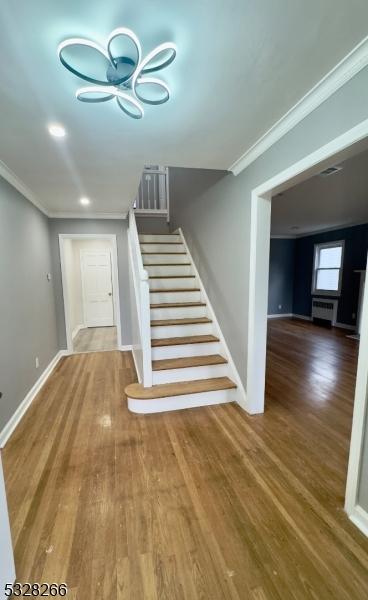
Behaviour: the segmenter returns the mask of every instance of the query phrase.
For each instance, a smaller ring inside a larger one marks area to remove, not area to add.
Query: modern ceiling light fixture
[[[115,100],[121,110],[134,119],[141,119],[144,115],[144,110],[141,104],[158,105],[167,102],[170,97],[170,90],[167,84],[160,78],[148,76],[169,66],[175,58],[177,51],[174,43],[168,42],[161,44],[142,58],[142,51],[140,41],[134,32],[121,26],[110,33],[105,47],[87,39],[79,38],[73,38],[63,41],[58,48],[58,55],[61,62],[71,73],[93,85],[80,88],[76,91],[76,98],[82,102],[97,103]]]
[[[80,200],[80,204],[84,205],[86,206],[90,204],[90,199],[86,197],[81,197]]]

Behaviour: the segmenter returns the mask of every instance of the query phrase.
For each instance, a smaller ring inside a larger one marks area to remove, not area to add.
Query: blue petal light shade
[[[84,102],[97,103],[115,100],[120,109],[135,120],[144,117],[144,110],[142,104],[158,105],[167,102],[170,97],[170,91],[168,85],[161,79],[150,75],[170,66],[176,56],[176,47],[174,43],[168,42],[161,44],[142,58],[142,50],[138,37],[129,29],[123,27],[113,30],[109,36],[105,47],[91,40],[80,38],[73,38],[63,41],[58,48],[58,55],[63,66],[75,75],[93,85],[79,88],[76,92],[77,99]],[[77,66],[77,60],[67,56],[76,50],[83,50],[87,54],[88,64],[84,70]],[[125,50],[123,55],[113,51],[113,46],[116,41],[127,43],[130,47],[129,52]],[[103,62],[103,71],[97,76],[97,60]]]

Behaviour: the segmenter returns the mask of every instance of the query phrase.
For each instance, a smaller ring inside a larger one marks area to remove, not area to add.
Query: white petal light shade
[[[81,38],[73,38],[63,41],[58,48],[58,55],[62,65],[74,75],[94,85],[79,88],[76,93],[77,100],[87,103],[98,103],[115,100],[120,109],[126,114],[135,119],[141,119],[144,115],[144,110],[142,104],[157,105],[167,102],[170,97],[170,90],[167,84],[161,79],[145,75],[159,71],[169,66],[175,58],[177,52],[175,44],[168,42],[159,45],[142,59],[142,50],[140,42],[135,33],[128,28],[120,27],[112,31],[109,36],[105,47],[90,40]],[[103,67],[97,73],[97,62]]]
[[[144,112],[143,108],[137,100],[126,92],[116,88],[92,86],[88,87],[79,88],[76,93],[76,98],[84,102],[103,102],[115,98],[120,108],[127,114],[133,118],[138,119],[142,118],[144,116]],[[102,97],[98,99],[100,93]]]

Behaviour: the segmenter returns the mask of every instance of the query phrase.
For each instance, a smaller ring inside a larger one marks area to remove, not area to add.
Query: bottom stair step
[[[183,395],[222,390],[234,389],[238,386],[228,377],[221,377],[219,378],[205,379],[172,383],[157,385],[147,388],[138,383],[129,384],[125,389],[126,395],[130,398],[145,400],[151,400],[159,398],[166,398]]]
[[[164,412],[202,406],[206,406],[236,401],[237,386],[232,380],[227,377],[216,377],[218,378],[201,379],[154,385],[149,388],[144,388],[140,383],[135,383],[128,385],[125,389],[129,411],[137,413],[144,414]]]

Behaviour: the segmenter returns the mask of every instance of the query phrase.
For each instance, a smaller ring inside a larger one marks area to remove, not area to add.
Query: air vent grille
[[[332,175],[342,170],[342,166],[331,166],[320,172],[320,176],[325,177]]]

